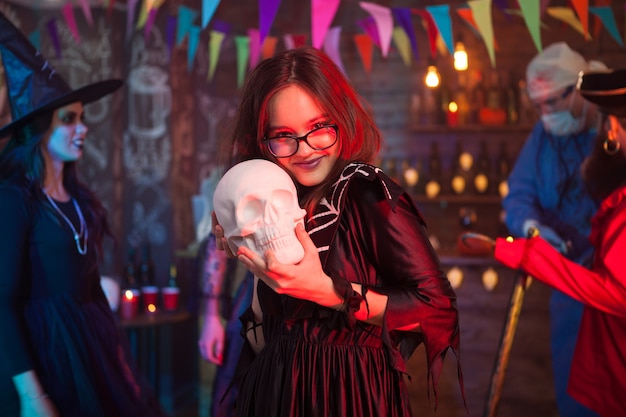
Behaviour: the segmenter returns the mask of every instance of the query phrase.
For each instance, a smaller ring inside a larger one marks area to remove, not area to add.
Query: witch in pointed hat
[[[159,403],[145,383],[138,377],[117,326],[115,317],[101,288],[98,264],[102,256],[102,239],[110,234],[105,209],[94,193],[78,179],[76,163],[82,156],[87,127],[84,122],[84,105],[113,92],[123,84],[121,80],[106,80],[75,89],[70,88],[61,76],[8,19],[0,13],[0,58],[4,67],[7,98],[12,121],[0,128],[0,135],[10,138],[0,154],[0,302],[0,397],[0,416],[34,415],[57,416],[163,416]]]

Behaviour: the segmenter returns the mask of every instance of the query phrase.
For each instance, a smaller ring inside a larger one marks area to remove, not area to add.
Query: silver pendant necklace
[[[81,255],[85,255],[87,253],[88,231],[82,212],[79,206],[74,198],[72,198],[73,204],[78,216],[80,225],[80,232],[77,232],[73,224],[67,217],[59,208],[52,198],[48,194],[44,192],[45,195],[52,206],[55,210],[68,225],[71,229],[78,253]],[[84,234],[83,244],[81,248],[80,239]]]

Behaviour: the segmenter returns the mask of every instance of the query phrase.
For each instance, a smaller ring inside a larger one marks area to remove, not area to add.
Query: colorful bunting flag
[[[200,30],[200,26],[191,25],[188,30],[188,38],[187,63],[187,67],[188,71],[191,71],[193,67],[193,63],[196,55],[199,42]]]
[[[367,2],[359,2],[360,6],[372,16],[376,24],[382,55],[383,57],[387,57],[388,52],[391,41],[393,29],[393,21],[390,8]]]
[[[604,26],[610,34],[618,43],[622,47],[624,47],[624,43],[619,34],[613,12],[611,8],[607,6],[603,6],[601,7],[589,7],[589,11],[598,17],[602,22]]]
[[[212,18],[221,0],[203,0],[202,7],[202,27],[204,30]]]
[[[436,6],[428,6],[425,8],[432,18],[433,22],[434,22],[439,34],[442,38],[450,54],[454,54],[454,44],[452,32],[452,26],[449,11],[449,5],[438,5]]]
[[[62,13],[64,17],[66,23],[76,43],[80,43],[80,36],[75,19],[73,11],[73,7],[72,3],[66,3],[62,9]]]
[[[493,25],[491,13],[491,0],[473,0],[468,2],[469,5],[472,11],[473,16],[483,40],[487,48],[488,54],[493,68],[495,68],[494,36],[493,31]]]
[[[207,74],[207,80],[212,82],[219,58],[222,45],[226,34],[222,32],[214,30],[210,34],[208,48],[209,62],[209,66]]]
[[[398,26],[394,28],[393,35],[393,39],[405,66],[410,67],[412,63],[412,58],[410,41],[405,31],[402,27]]]
[[[248,65],[249,53],[249,38],[246,36],[235,36],[234,39],[236,49],[237,59],[237,87],[240,88],[243,86]]]
[[[415,33],[411,19],[411,12],[409,8],[392,8],[392,12],[394,16],[395,20],[405,32],[409,40],[412,51],[414,56],[416,60],[419,60],[419,55],[416,37]]]
[[[368,75],[371,71],[372,66],[373,46],[373,40],[369,35],[365,34],[354,34],[353,39],[357,47],[358,52],[365,70]]]
[[[183,41],[189,32],[194,21],[198,14],[198,12],[188,7],[184,6],[179,6],[178,9],[177,32],[176,39],[176,45],[179,46]]]
[[[338,0],[311,0],[311,22],[312,42],[312,46],[318,49],[322,47],[324,40],[332,22],[338,9],[340,1]]]
[[[519,4],[524,20],[533,40],[533,41],[538,52],[542,52],[542,46],[540,30],[540,0],[527,0],[519,2]]]
[[[277,44],[278,38],[273,36],[267,36],[263,42],[261,50],[261,58],[264,59],[270,58],[270,57],[274,56]]]
[[[582,25],[583,33],[586,39],[590,39],[588,28],[588,17],[589,9],[588,0],[570,0]]]
[[[340,56],[339,49],[339,44],[340,36],[342,28],[339,26],[329,29],[325,37],[324,42],[323,49],[326,54],[330,57],[341,70],[341,71],[345,73],[345,70]]]
[[[281,2],[281,0],[258,0],[259,16],[259,45],[261,45],[268,34],[275,18]]]

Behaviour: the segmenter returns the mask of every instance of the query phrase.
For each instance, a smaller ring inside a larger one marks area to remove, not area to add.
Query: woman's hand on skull
[[[238,258],[253,274],[261,279],[276,293],[288,295],[292,297],[311,301],[323,306],[333,306],[341,304],[342,300],[335,290],[332,279],[323,271],[317,248],[305,230],[302,224],[297,224],[295,231],[297,237],[304,249],[304,258],[298,263],[294,265],[280,263],[271,250],[266,251],[263,258],[250,249],[242,246],[238,251]]]

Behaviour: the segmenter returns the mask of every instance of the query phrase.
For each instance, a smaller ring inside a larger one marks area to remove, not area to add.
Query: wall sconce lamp
[[[440,82],[440,76],[438,72],[437,67],[434,65],[429,65],[427,68],[427,72],[425,78],[425,83],[427,87],[431,88],[435,88],[439,86]]]
[[[458,41],[456,44],[454,54],[454,66],[455,70],[460,71],[464,71],[468,69],[468,56],[462,41]]]

